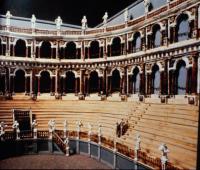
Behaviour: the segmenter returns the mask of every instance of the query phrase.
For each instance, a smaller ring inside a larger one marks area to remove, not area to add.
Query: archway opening
[[[120,56],[121,54],[121,39],[119,37],[115,37],[112,42],[111,49],[111,56]]]
[[[14,83],[14,91],[17,93],[21,93],[25,92],[25,72],[22,70],[18,70],[15,72]]]
[[[155,25],[153,28],[153,46],[156,47],[160,47],[162,42],[162,37],[161,30],[159,25]]]
[[[43,71],[41,72],[40,83],[40,92],[43,93],[50,93],[51,89],[51,82],[50,73],[47,71]]]
[[[51,43],[47,41],[46,41],[42,42],[42,44],[40,50],[40,58],[51,58]]]
[[[139,32],[138,32],[134,35],[133,42],[133,51],[136,52],[140,51],[141,49],[141,36]]]
[[[99,58],[100,54],[99,55],[100,48],[99,50],[100,46],[99,48],[99,42],[97,41],[92,41],[90,45],[90,58]]]
[[[116,68],[112,73],[112,92],[120,92],[120,78],[121,80],[120,76],[120,73]]]
[[[97,93],[99,89],[99,80],[98,73],[95,71],[94,71],[90,73],[89,85],[90,89],[90,93]]]
[[[177,20],[177,25],[176,29],[177,39],[178,42],[186,40],[189,38],[190,28],[188,19],[188,15],[184,14],[183,14],[179,16]]]
[[[176,76],[176,94],[181,95],[185,95],[186,93],[186,88],[187,78],[187,74],[186,63],[182,60],[177,63]]]
[[[133,71],[132,82],[133,80],[133,94],[138,94],[140,91],[140,73],[138,67],[136,67]]]
[[[65,88],[66,91],[64,92],[69,93],[75,93],[75,75],[72,71],[68,71],[67,73],[66,71],[66,90]]]
[[[76,59],[76,44],[74,42],[71,42],[67,43],[65,50],[65,58],[68,59]]]
[[[154,65],[152,69],[152,93],[155,94],[159,94],[160,92],[160,73],[158,65]]]
[[[20,40],[17,40],[15,47],[15,56],[24,57],[26,57],[26,44],[24,40],[18,39]]]

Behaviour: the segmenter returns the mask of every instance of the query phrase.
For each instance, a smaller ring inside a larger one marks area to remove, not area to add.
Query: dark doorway
[[[69,59],[76,59],[76,44],[74,42],[70,42],[68,43],[67,44],[65,50],[66,57],[64,58]]]
[[[68,71],[66,74],[66,93],[75,93],[75,76],[73,72],[72,71]]]
[[[20,40],[17,40],[15,47],[15,56],[24,57],[26,57],[26,44],[24,40],[18,39]]]
[[[50,93],[51,87],[51,80],[50,75],[48,71],[44,71],[41,73],[40,82],[40,92],[43,93]]]
[[[40,58],[51,58],[51,43],[47,41],[44,41],[41,46],[40,51]]]
[[[16,93],[20,93],[25,92],[25,72],[23,70],[19,70],[17,71],[16,71],[14,79],[14,86],[15,86],[14,90]]]
[[[112,74],[112,92],[120,92],[120,72],[118,70],[114,70]]]
[[[94,72],[91,72],[90,76],[89,85],[90,89],[90,93],[97,93],[99,89],[99,80],[98,73],[96,71],[92,71]]]
[[[115,37],[113,40],[111,47],[111,56],[120,56],[121,54],[121,39],[119,37]]]
[[[140,75],[138,67],[136,67],[133,71],[132,82],[133,80],[133,94],[139,93],[140,91]]]
[[[90,58],[99,58],[100,54],[99,53],[99,42],[97,41],[92,41],[90,47]]]

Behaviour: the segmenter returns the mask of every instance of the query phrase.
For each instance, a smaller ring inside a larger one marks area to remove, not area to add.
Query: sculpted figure
[[[60,16],[59,15],[57,19],[55,19],[56,27],[59,31],[60,29],[62,24],[62,20]]]
[[[10,12],[11,11],[7,11],[6,16],[6,26],[10,26],[10,19],[12,16]]]
[[[103,19],[103,24],[106,25],[107,24],[108,14],[106,11],[105,13],[102,19]]]
[[[82,20],[81,21],[82,25],[82,29],[85,30],[87,26],[87,21],[86,16],[83,16]]]
[[[31,28],[34,29],[35,29],[36,19],[35,15],[33,13],[31,20]]]

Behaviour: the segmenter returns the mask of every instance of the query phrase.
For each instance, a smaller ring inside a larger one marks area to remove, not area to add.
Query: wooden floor
[[[102,124],[102,132],[104,137],[111,139],[115,139],[116,127],[116,122],[120,122],[121,118],[129,120],[130,127],[125,135],[117,139],[121,143],[125,144],[134,150],[135,141],[135,137],[138,132],[141,136],[141,149],[153,157],[160,157],[161,154],[158,148],[161,143],[166,143],[170,151],[169,156],[169,161],[177,166],[182,168],[195,169],[196,165],[197,149],[198,118],[198,107],[196,106],[181,104],[160,104],[132,102],[102,101],[80,101],[48,100],[40,100],[35,102],[30,100],[21,100],[5,101],[0,101],[0,121],[5,121],[8,125],[8,130],[11,129],[12,121],[12,114],[11,109],[15,108],[23,109],[27,109],[31,108],[34,116],[38,122],[38,129],[44,130],[48,130],[48,121],[51,119],[55,119],[56,123],[56,129],[63,130],[63,123],[65,119],[68,121],[69,126],[69,130],[76,130],[76,121],[82,120],[83,125],[81,128],[82,131],[88,131],[88,123],[91,123],[93,132],[97,133],[98,129],[98,123]]]

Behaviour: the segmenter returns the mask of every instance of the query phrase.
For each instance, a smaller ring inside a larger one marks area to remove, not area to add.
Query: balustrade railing
[[[123,144],[116,142],[116,144],[115,146],[115,142],[113,139],[109,139],[101,136],[101,145],[105,147],[113,149],[114,150],[115,148],[117,152],[122,154],[130,158],[134,159],[135,155],[134,150]],[[155,158],[148,156],[146,152],[139,150],[138,149],[137,157],[139,162],[140,162],[152,167],[161,169],[161,159],[159,158]],[[56,130],[53,134],[53,140],[60,148],[65,154],[66,150],[66,145],[63,140],[62,138],[63,136],[63,131],[59,130]],[[21,139],[20,140],[33,138],[33,135],[31,131],[21,131],[20,134]],[[13,132],[6,132],[4,135],[4,141],[9,140],[16,140],[16,135],[13,130]],[[38,139],[49,139],[49,131],[37,131]],[[174,165],[169,162],[167,162],[166,167],[166,169],[175,170],[179,170],[179,168],[174,166]],[[92,142],[98,143],[98,134],[91,134],[90,138]],[[70,138],[76,138],[77,136],[77,132],[75,131],[69,131],[68,133]],[[80,137],[87,138],[88,136],[89,135],[85,132],[79,132]]]
[[[44,139],[48,139],[49,135],[49,131],[39,131],[37,132],[38,138]]]

